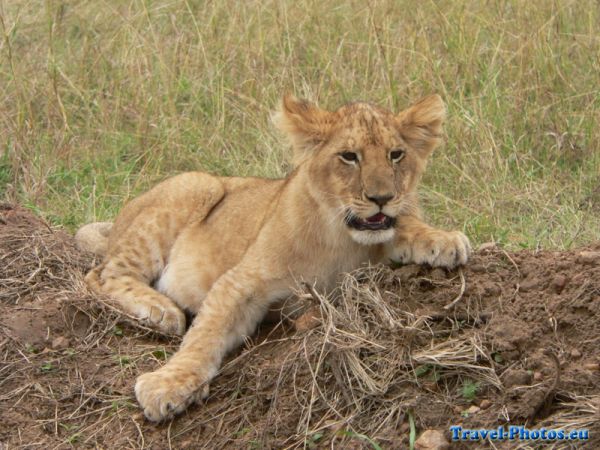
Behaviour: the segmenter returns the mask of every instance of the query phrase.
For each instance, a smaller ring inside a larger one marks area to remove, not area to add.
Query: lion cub
[[[462,232],[437,230],[421,221],[415,189],[433,149],[441,143],[445,107],[440,97],[433,94],[397,115],[368,103],[351,103],[331,112],[289,95],[285,97],[273,120],[292,142],[295,168],[285,179],[219,177],[199,172],[185,173],[166,180],[127,204],[111,228],[91,224],[83,227],[76,236],[81,245],[104,254],[104,261],[87,275],[86,281],[96,292],[108,294],[120,310],[167,334],[185,334],[180,350],[159,370],[139,376],[135,386],[136,396],[147,418],[156,422],[171,417],[208,393],[208,383],[217,373],[224,355],[251,333],[274,301],[288,296],[300,279],[324,289],[332,289],[338,274],[355,269],[362,264],[393,261],[451,267],[467,262],[471,244]],[[184,310],[197,314],[187,334]]]

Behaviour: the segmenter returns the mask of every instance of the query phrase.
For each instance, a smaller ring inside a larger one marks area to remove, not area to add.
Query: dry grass
[[[396,271],[382,267],[366,267],[345,276],[337,292],[326,298],[307,285],[298,287],[298,295],[320,312],[318,326],[295,334],[286,321],[249,339],[243,351],[231,357],[212,384],[210,399],[173,421],[158,427],[145,421],[132,393],[133,379],[141,373],[158,368],[177,349],[178,339],[166,339],[128,322],[91,296],[81,281],[92,260],[75,249],[72,237],[36,219],[27,210],[1,205],[0,260],[0,285],[7,294],[0,297],[0,441],[12,446],[38,445],[44,448],[67,448],[74,446],[132,448],[313,448],[319,445],[366,448],[389,448],[408,443],[408,423],[414,423],[418,432],[426,428],[447,429],[448,424],[464,423],[476,428],[494,428],[502,422],[559,428],[589,428],[596,437],[598,406],[597,374],[584,370],[583,360],[568,360],[573,341],[587,358],[599,358],[596,349],[598,322],[592,313],[573,335],[565,325],[557,330],[545,328],[523,350],[523,356],[511,361],[497,358],[507,347],[497,339],[505,339],[506,318],[517,273],[501,251],[475,256],[473,266],[489,267],[489,274],[469,270],[447,274],[410,266]],[[594,276],[598,268],[574,267],[574,273],[590,273],[586,292],[574,285],[561,299],[564,317],[584,306],[598,288]],[[509,370],[531,366],[543,374],[543,381],[513,388],[504,384]],[[542,303],[528,313],[528,328],[546,324],[546,316],[534,311],[552,311],[552,302]],[[500,280],[506,290],[501,299],[485,297],[488,280]],[[538,350],[550,348],[564,361],[559,371],[546,355],[534,363]],[[512,254],[512,264],[532,270],[536,256]],[[494,405],[470,417],[465,411],[488,398]],[[546,399],[552,399],[551,416],[537,416]],[[54,346],[56,336],[69,338],[66,346]]]
[[[442,94],[449,106],[446,147],[435,155],[422,190],[428,215],[440,226],[463,228],[477,242],[495,240],[513,247],[569,247],[595,239],[600,234],[599,179],[600,167],[599,104],[600,65],[599,10],[593,0],[536,3],[521,1],[485,3],[474,1],[443,2],[387,1],[374,2],[292,1],[209,2],[186,0],[145,1],[141,0],[91,2],[7,0],[0,2],[2,64],[0,71],[0,195],[22,202],[56,223],[73,228],[87,221],[112,219],[123,201],[165,177],[181,171],[199,168],[221,174],[279,176],[285,173],[287,153],[268,122],[268,114],[284,91],[293,91],[333,108],[351,99],[366,99],[398,110],[430,91]]]
[[[453,397],[463,379],[469,379],[483,388],[500,389],[502,385],[476,331],[472,329],[457,337],[449,337],[452,327],[450,323],[434,324],[431,317],[407,312],[401,300],[391,292],[382,292],[382,288],[390,283],[394,276],[389,270],[382,267],[370,267],[346,275],[338,292],[327,299],[308,287],[321,312],[321,326],[307,333],[282,365],[281,374],[297,373],[308,366],[310,377],[294,384],[307,398],[304,402],[296,432],[305,440],[319,431],[348,427],[356,434],[367,435],[380,442],[389,439],[386,435],[406,419],[407,412],[424,400],[414,394],[420,388],[422,372],[432,371],[443,387],[439,396],[430,398],[442,411],[456,401]],[[302,445],[302,441],[297,441],[294,446]]]
[[[34,209],[54,224],[72,229],[89,221],[112,219],[124,201],[163,178],[185,170],[202,169],[221,174],[280,176],[287,171],[287,151],[268,122],[268,114],[283,92],[292,91],[332,108],[352,99],[366,99],[397,110],[429,92],[440,92],[449,106],[446,146],[434,155],[421,192],[428,215],[439,226],[463,229],[477,243],[495,239],[510,248],[570,248],[600,237],[600,59],[599,10],[594,0],[482,2],[350,1],[315,0],[283,1],[103,0],[99,2],[0,0],[0,196]],[[123,319],[96,302],[80,283],[89,262],[56,227],[25,222],[0,236],[0,306],[5,318],[0,327],[0,442],[49,448],[88,446],[184,448],[204,445],[238,447],[310,447],[328,438],[331,445],[395,445],[409,433],[403,426],[412,420],[418,428],[439,427],[464,419],[457,410],[470,404],[464,397],[473,386],[503,407],[499,415],[513,414],[504,405],[527,403],[520,392],[503,392],[500,375],[511,363],[498,364],[491,356],[497,343],[487,340],[489,316],[457,277],[442,282],[421,277],[419,283],[432,283],[444,296],[440,311],[420,311],[404,305],[418,289],[405,291],[402,299],[386,288],[391,272],[373,268],[347,276],[336,297],[324,298],[308,287],[301,293],[318,304],[324,324],[308,332],[290,335],[281,324],[266,340],[253,343],[224,367],[208,403],[157,429],[140,417],[130,388],[135,375],[158,367],[178,343],[120,323]],[[597,379],[574,365],[557,391],[553,414],[537,423],[551,427],[597,427],[598,392],[584,384]],[[33,324],[48,324],[47,334],[71,335],[68,349],[52,349],[50,343],[28,344],[33,336],[15,337],[10,321],[30,317]],[[573,344],[593,346],[568,335],[545,335],[546,340],[565,358]],[[564,303],[565,310],[580,308],[587,292]],[[536,384],[524,392],[548,394],[547,383]],[[503,419],[493,413],[473,426],[494,424]],[[507,297],[498,307],[512,311]],[[457,300],[452,314],[442,309]],[[592,277],[581,288],[596,286]]]
[[[3,243],[3,250],[0,254],[0,263],[3,267],[2,272],[2,289],[0,293],[0,301],[17,304],[24,298],[31,296],[33,292],[72,288],[75,281],[70,271],[64,272],[62,268],[71,266],[78,267],[89,267],[90,255],[85,256],[73,245],[67,246],[67,234],[60,230],[54,230],[42,221],[35,220],[32,216],[15,213],[11,206],[4,204],[0,204],[0,211],[6,219],[0,219],[0,239]]]

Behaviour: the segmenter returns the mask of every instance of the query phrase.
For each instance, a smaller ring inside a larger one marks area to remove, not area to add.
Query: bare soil
[[[158,335],[128,322],[91,295],[81,280],[95,260],[78,250],[69,234],[51,227],[23,208],[0,204],[0,448],[247,448],[408,448],[412,422],[417,434],[426,429],[442,430],[449,439],[449,425],[478,428],[520,423],[530,428],[588,428],[591,436],[585,447],[600,449],[600,244],[567,252],[543,251],[508,252],[493,246],[478,251],[466,267],[451,271],[414,266],[365,268],[345,278],[336,294],[326,299],[309,287],[299,288],[299,296],[314,305],[317,326],[294,326],[291,320],[264,326],[230,359],[212,385],[209,399],[170,422],[158,425],[147,422],[138,408],[132,390],[137,375],[158,368],[177,347],[179,340]],[[452,448],[493,448],[488,442],[458,444]],[[496,442],[495,448],[528,448],[526,444]]]

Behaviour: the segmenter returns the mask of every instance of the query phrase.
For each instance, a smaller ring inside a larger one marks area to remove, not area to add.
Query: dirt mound
[[[134,448],[332,448],[408,448],[411,430],[439,429],[449,437],[448,426],[461,424],[466,428],[493,428],[512,423],[534,428],[590,428],[589,449],[600,446],[600,245],[569,252],[506,252],[493,246],[478,252],[466,268],[451,272],[417,266],[364,268],[346,277],[337,293],[327,299],[307,286],[299,294],[313,303],[320,319],[315,327],[296,332],[287,322],[263,329],[232,357],[212,384],[210,398],[173,421],[157,426],[145,422],[131,392],[136,375],[157,368],[178,347],[177,339],[167,339],[131,325],[93,299],[81,281],[93,257],[78,252],[70,235],[53,229],[22,208],[0,204],[0,443],[8,446]],[[496,442],[495,448],[516,448],[516,443]],[[485,442],[460,444],[464,448],[482,448]]]

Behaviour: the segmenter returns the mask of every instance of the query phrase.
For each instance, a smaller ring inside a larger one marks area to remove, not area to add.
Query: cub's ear
[[[446,108],[444,103],[439,95],[435,94],[424,98],[406,110],[397,115],[397,119],[402,137],[406,140],[408,144],[418,150],[425,157],[429,155],[442,141],[443,125],[446,115]]]
[[[279,108],[272,116],[272,120],[277,127],[287,136],[293,147],[294,152],[293,165],[296,166],[308,157],[313,149],[319,144],[327,140],[332,130],[335,120],[335,113],[320,109],[315,105],[305,100],[299,99],[292,95],[284,95]]]

